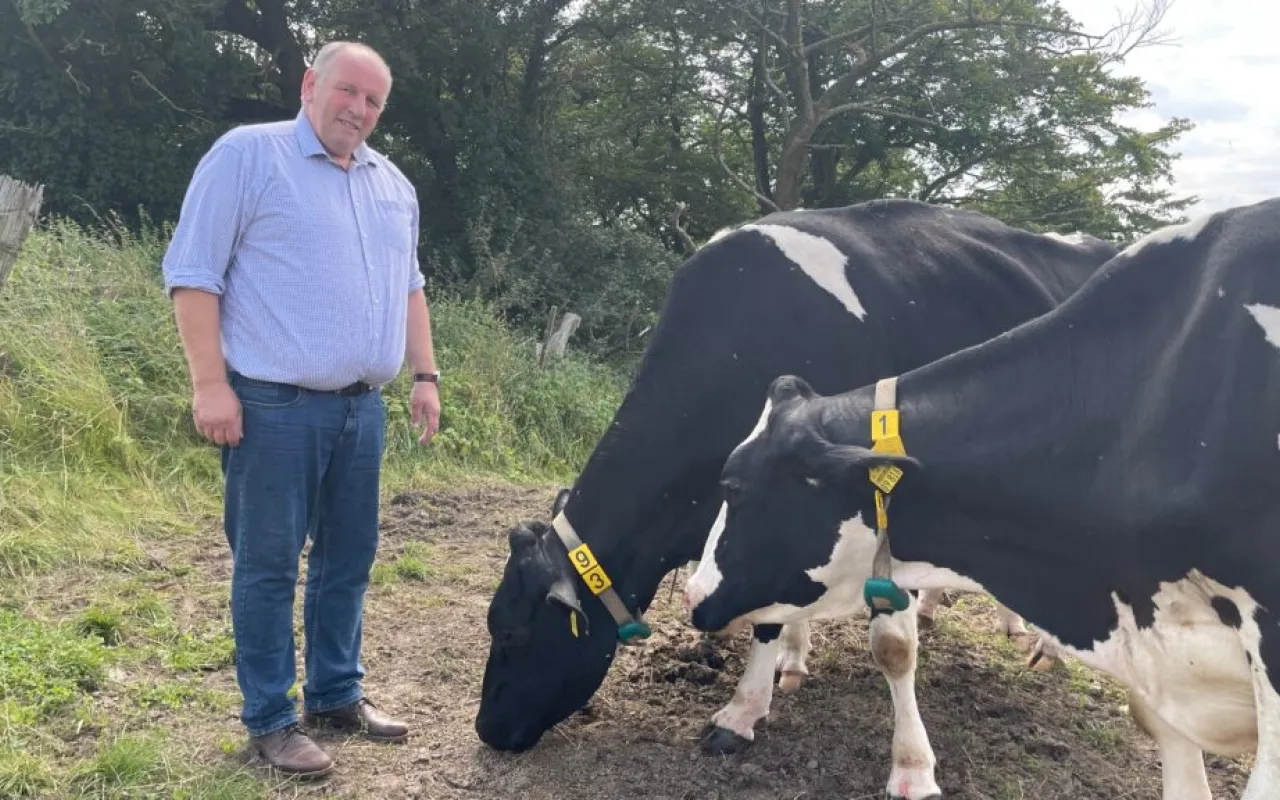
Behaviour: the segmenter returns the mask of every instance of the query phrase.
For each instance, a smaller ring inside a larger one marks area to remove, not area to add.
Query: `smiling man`
[[[307,721],[332,723],[384,740],[403,739],[409,727],[377,711],[363,696],[361,656],[363,601],[378,542],[379,479],[386,415],[380,387],[395,378],[407,356],[415,373],[410,410],[424,445],[438,428],[439,403],[429,315],[416,255],[419,215],[414,187],[388,159],[365,144],[385,106],[393,78],[379,54],[358,43],[334,42],[321,49],[301,83],[302,110],[294,120],[238,127],[218,139],[195,170],[163,267],[192,381],[196,431],[221,448],[225,485],[224,526],[234,560],[230,599],[244,724],[258,756],[285,773],[312,775],[328,773],[333,760],[299,728],[296,703],[288,694],[295,681],[294,609],[299,557],[307,536],[311,537],[304,610],[306,682],[302,692]]]

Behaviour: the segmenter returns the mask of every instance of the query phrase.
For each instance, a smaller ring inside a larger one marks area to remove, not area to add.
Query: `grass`
[[[221,508],[218,452],[194,434],[185,361],[159,274],[166,232],[86,231],[56,220],[29,237],[0,302],[0,505],[0,749],[0,797],[257,797],[266,791],[260,777],[204,766],[210,759],[148,721],[161,712],[204,710],[228,716],[239,710],[234,685],[207,679],[232,673],[234,648],[224,602],[225,584],[201,575],[190,553],[226,547],[215,535]],[[570,480],[607,424],[625,388],[625,375],[571,356],[547,368],[536,365],[532,339],[521,339],[480,303],[433,297],[432,307],[438,360],[444,373],[442,428],[431,447],[420,447],[409,421],[405,375],[388,388],[386,491],[489,477],[513,482]],[[427,545],[412,543],[392,562],[378,565],[374,584],[424,583],[455,578]]]

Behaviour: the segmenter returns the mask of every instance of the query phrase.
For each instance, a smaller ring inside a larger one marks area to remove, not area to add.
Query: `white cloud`
[[[1172,39],[1171,45],[1141,48],[1133,53],[1116,71],[1140,77],[1151,91],[1154,107],[1134,113],[1126,122],[1150,130],[1175,116],[1191,119],[1196,128],[1176,142],[1173,149],[1183,155],[1175,163],[1173,189],[1178,196],[1197,195],[1201,201],[1189,213],[1204,213],[1280,195],[1280,160],[1276,144],[1280,139],[1280,38],[1280,3],[1275,0],[1175,0],[1160,29]],[[1106,31],[1121,16],[1152,0],[1057,0],[1090,33]]]

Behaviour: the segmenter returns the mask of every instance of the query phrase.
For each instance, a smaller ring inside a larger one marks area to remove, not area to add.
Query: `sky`
[[[1141,78],[1149,89],[1154,107],[1136,112],[1123,121],[1149,131],[1173,117],[1189,118],[1196,128],[1182,137],[1170,148],[1182,155],[1175,163],[1172,188],[1177,196],[1197,195],[1201,201],[1186,212],[1193,216],[1280,195],[1280,0],[1174,0],[1160,28],[1170,43],[1136,50],[1115,70]],[[1122,15],[1151,0],[1057,0],[1090,33],[1103,33]]]

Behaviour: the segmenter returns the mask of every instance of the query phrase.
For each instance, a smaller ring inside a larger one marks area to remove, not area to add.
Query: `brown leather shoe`
[[[405,723],[395,720],[380,712],[365,697],[351,704],[324,712],[309,712],[304,715],[304,722],[309,725],[314,724],[329,724],[339,729],[355,732],[364,732],[369,738],[382,741],[398,741],[407,737],[409,729]]]
[[[329,755],[307,736],[296,723],[282,729],[260,736],[250,737],[250,745],[253,751],[271,766],[284,773],[306,777],[317,777],[328,773],[332,768],[333,762]]]

